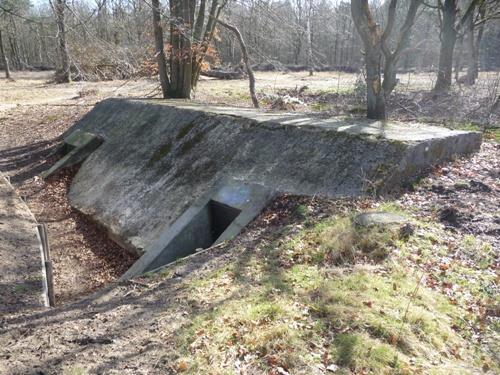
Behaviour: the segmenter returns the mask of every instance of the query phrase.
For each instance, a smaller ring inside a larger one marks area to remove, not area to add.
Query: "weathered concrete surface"
[[[360,120],[329,119],[325,120],[312,119],[302,114],[266,113],[248,109],[236,109],[199,106],[180,101],[168,102],[110,99],[100,103],[69,131],[80,130],[98,135],[105,142],[86,159],[72,184],[69,196],[72,205],[108,228],[113,237],[127,248],[140,252],[151,247],[182,213],[219,181],[226,178],[259,184],[273,191],[312,195],[341,196],[361,195],[368,190],[382,192],[396,189],[404,182],[422,173],[423,169],[458,154],[469,153],[477,150],[481,142],[480,134],[414,124]]]
[[[62,169],[78,164],[87,158],[95,149],[101,145],[102,141],[103,140],[93,134],[77,130],[65,137],[63,145],[59,151],[64,156],[56,162],[50,169],[41,173],[40,176],[45,179]]]
[[[8,312],[20,311],[27,308],[47,306],[45,275],[43,270],[40,245],[36,233],[36,221],[26,205],[21,201],[8,181],[0,173],[0,314]]]
[[[125,279],[156,269],[177,259],[194,253],[196,249],[203,249],[220,243],[235,236],[262,211],[265,206],[274,195],[274,191],[263,186],[232,180],[222,180],[195,202],[163,233],[159,237],[152,246],[146,249],[146,253],[127,271],[123,277]],[[213,231],[216,219],[210,212],[210,206],[213,202],[224,205],[238,212],[225,222],[230,224],[214,236]]]

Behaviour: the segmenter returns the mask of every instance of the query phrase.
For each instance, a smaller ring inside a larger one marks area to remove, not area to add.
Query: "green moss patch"
[[[158,149],[153,155],[148,162],[148,166],[150,167],[152,166],[165,157],[169,154],[172,148],[172,141],[168,140],[158,148]]]

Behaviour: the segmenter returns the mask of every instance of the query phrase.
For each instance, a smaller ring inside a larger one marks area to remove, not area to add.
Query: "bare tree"
[[[466,27],[465,33],[467,40],[467,65],[468,63],[467,73],[463,80],[467,85],[473,85],[477,80],[479,73],[479,50],[484,33],[484,29],[487,22],[491,20],[500,18],[500,3],[493,0],[484,0],[476,5],[477,9],[476,11],[472,10],[470,15],[466,22],[465,29]]]
[[[312,20],[313,4],[313,0],[309,0],[307,15],[306,34],[307,32],[307,45],[308,49],[307,54],[307,63],[309,72],[309,76],[312,76],[314,71],[313,52],[313,45],[312,47],[313,41]]]
[[[169,78],[168,77],[166,59],[164,49],[163,29],[161,22],[161,13],[159,0],[152,0],[153,26],[154,35],[155,39],[155,53],[157,61],[158,69],[162,92],[164,98],[168,98],[171,90]]]
[[[55,0],[55,4],[53,4],[53,8],[55,13],[57,26],[58,30],[58,41],[57,48],[59,59],[59,66],[56,73],[56,81],[60,83],[66,83],[71,82],[70,60],[67,46],[66,35],[65,14],[66,4],[66,0]]]
[[[259,108],[259,103],[256,95],[255,88],[255,77],[249,61],[249,59],[246,45],[240,32],[236,26],[228,24],[218,19],[218,23],[219,23],[226,28],[231,31],[235,34],[239,42],[242,54],[243,61],[244,61],[248,76],[249,80],[249,90],[253,105],[255,108]]]
[[[10,79],[11,77],[8,59],[5,52],[4,44],[2,36],[2,31],[0,28],[0,52],[5,71],[5,75],[7,79]]]
[[[153,18],[156,48],[163,93],[164,97],[177,98],[191,98],[191,93],[198,81],[203,61],[213,39],[216,24],[222,10],[226,4],[227,0],[212,0],[207,14],[207,0],[200,0],[198,8],[196,0],[171,0],[169,4],[170,9],[170,33],[169,78],[164,60],[163,41],[163,32],[160,24],[161,20],[160,0],[153,0]]]
[[[440,39],[441,39],[438,70],[437,79],[433,90],[437,93],[447,91],[451,87],[453,62],[453,56],[458,34],[471,16],[472,18],[476,7],[482,0],[472,0],[461,18],[457,21],[459,15],[458,6],[458,0],[445,0],[444,3],[438,1],[437,8],[439,12],[441,31]]]
[[[398,0],[391,0],[389,7],[386,26],[383,33],[369,7],[368,0],[351,0],[351,14],[359,34],[363,42],[366,71],[367,95],[367,117],[373,119],[386,119],[385,98],[394,88],[396,84],[396,76],[395,65],[403,49],[407,43],[408,37],[416,16],[417,10],[420,4],[420,0],[411,0],[404,24],[403,25],[395,49],[391,50],[388,45],[388,41],[391,36],[394,26],[396,13],[396,9]],[[382,84],[381,75],[381,64],[383,56],[385,56],[386,61],[385,68],[384,81]]]
[[[383,88],[386,96],[390,94],[397,84],[396,73],[397,62],[408,43],[409,36],[417,15],[417,11],[421,4],[420,0],[411,1],[403,24],[399,33],[399,37],[394,48],[389,45],[388,40],[393,28],[396,17],[396,11],[397,1],[391,1],[389,7],[387,25],[383,35],[382,36],[382,50],[385,58],[384,69],[384,75]]]

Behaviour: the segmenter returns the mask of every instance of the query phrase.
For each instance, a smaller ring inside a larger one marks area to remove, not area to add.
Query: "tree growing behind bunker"
[[[0,374],[280,374],[500,374],[499,294],[500,118],[500,3],[493,0],[434,1],[406,0],[365,1],[127,0],[0,1],[0,117]]]

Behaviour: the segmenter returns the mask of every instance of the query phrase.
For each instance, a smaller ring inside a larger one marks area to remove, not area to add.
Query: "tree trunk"
[[[65,15],[66,0],[56,0],[55,4],[56,20],[57,25],[58,29],[58,53],[60,62],[60,66],[56,75],[56,81],[60,83],[67,83],[71,82],[70,60],[66,42]]]
[[[240,32],[237,27],[223,22],[218,20],[219,23],[231,31],[235,34],[239,42],[242,54],[243,59],[247,70],[249,81],[249,89],[253,105],[255,108],[259,108],[259,105],[255,90],[255,77],[249,61],[246,45]]]
[[[442,10],[443,16],[440,51],[437,79],[433,90],[438,93],[450,90],[452,79],[453,57],[454,49],[457,38],[457,33],[455,27],[457,12],[457,0],[445,0],[445,2]]]
[[[377,45],[370,48],[365,48],[367,96],[367,117],[371,119],[386,119],[385,98],[384,91],[381,82],[380,67],[382,54],[380,46]]]
[[[163,29],[161,23],[161,16],[159,0],[152,0],[153,24],[153,28],[155,40],[155,52],[157,60],[159,76],[160,80],[163,98],[169,98],[170,84],[168,77],[167,69],[166,60],[164,49]]]
[[[3,41],[2,36],[2,32],[0,29],[0,53],[2,58],[2,62],[4,66],[5,71],[5,75],[7,79],[11,79],[11,77],[8,59],[6,55]]]
[[[192,32],[192,28],[194,21],[194,3],[190,0],[170,0],[170,13],[172,18],[171,25],[171,56],[170,54],[171,76],[170,78],[171,84],[170,96],[174,98],[182,98],[191,99],[193,68],[193,56],[191,48],[191,43],[190,36]]]
[[[478,30],[478,31],[475,43],[474,56],[474,63],[475,67],[474,71],[475,77],[474,75],[475,80],[477,80],[479,75],[479,55],[482,38],[484,33],[484,28],[485,24],[484,22],[479,25]],[[480,18],[484,18],[486,13],[485,9],[480,9]]]
[[[378,26],[368,7],[368,0],[351,0],[351,12],[354,23],[363,42],[364,47],[366,74],[367,96],[367,117],[371,119],[386,119],[385,98],[384,91],[381,80],[381,65],[383,40]]]
[[[22,60],[21,55],[18,38],[19,33],[18,32],[16,23],[13,16],[11,14],[10,18],[11,28],[11,32],[9,36],[10,45],[11,45],[12,54],[11,56],[16,70],[22,70],[24,65]]]
[[[384,71],[383,86],[385,95],[387,96],[393,91],[397,84],[396,71],[396,64],[397,60],[395,56],[386,56],[384,66]]]
[[[455,59],[454,69],[455,77],[455,81],[459,82],[460,77],[460,73],[462,69],[462,56],[461,56],[463,52],[463,39],[461,36],[458,40],[457,38],[458,43],[458,47]]]
[[[313,49],[312,45],[313,41],[311,20],[312,14],[312,0],[309,0],[309,5],[308,9],[307,22],[306,27],[307,25],[307,38],[308,46],[307,44],[308,49],[307,56],[307,63],[309,72],[309,76],[313,76],[314,69],[313,66]]]
[[[473,11],[471,15],[467,20],[467,48],[468,64],[467,75],[465,78],[465,83],[468,85],[474,85],[478,77],[479,71],[479,51],[480,45],[484,31],[484,26],[485,22],[481,22],[481,23],[477,28],[477,37],[474,36],[475,26],[474,24]],[[482,3],[479,7],[479,19],[484,19],[486,15],[486,10]]]
[[[467,33],[466,37],[467,41],[467,55],[468,63],[467,74],[465,78],[465,85],[474,85],[477,76],[478,68],[477,64],[475,43],[474,32],[474,20],[472,16],[467,20]]]

